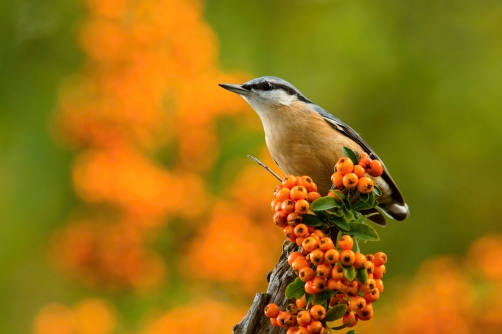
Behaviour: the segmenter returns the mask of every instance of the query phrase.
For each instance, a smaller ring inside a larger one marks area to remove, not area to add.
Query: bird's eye
[[[266,91],[271,90],[272,88],[271,84],[267,82],[264,82],[262,85],[262,89]]]

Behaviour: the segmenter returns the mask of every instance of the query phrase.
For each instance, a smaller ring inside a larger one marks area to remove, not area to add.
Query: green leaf
[[[346,231],[350,231],[350,226],[348,222],[342,217],[332,216],[330,220],[331,221],[340,229]]]
[[[344,155],[352,160],[353,164],[356,165],[358,164],[358,159],[354,151],[349,148],[344,146],[342,149]]]
[[[310,206],[310,210],[315,211],[322,211],[330,209],[336,207],[340,207],[341,205],[337,202],[335,198],[329,196],[325,196],[318,199],[313,202]]]
[[[293,298],[300,299],[305,293],[305,284],[301,279],[297,277],[294,281],[287,286],[285,293],[287,298]]]
[[[355,330],[350,330],[345,334],[355,334]]]
[[[350,224],[349,222],[350,228],[350,234],[353,236],[365,241],[376,241],[380,240],[380,239],[375,229],[371,226],[366,224],[351,222]]]
[[[349,321],[339,326],[331,328],[333,330],[339,330],[343,329],[347,327],[352,323],[354,319],[350,319]]]
[[[314,298],[315,295],[310,295],[312,294],[305,293],[306,299],[306,307],[307,309],[310,303],[311,303]]]
[[[378,196],[381,196],[382,194],[382,192],[380,188],[378,188],[375,184],[374,186],[373,193]]]
[[[325,222],[324,222],[316,216],[311,214],[304,214],[303,216],[302,223],[308,226],[321,226],[325,225]]]
[[[366,268],[362,267],[357,270],[356,278],[358,282],[359,282],[362,284],[366,284],[368,278],[368,274],[367,273]]]
[[[327,289],[323,291],[315,295],[314,294],[314,298],[313,303],[317,305],[318,304],[323,304],[329,299],[335,295],[335,292]]]
[[[373,193],[368,193],[370,194],[360,194],[360,198],[358,202],[355,203],[352,207],[353,210],[355,210],[359,211],[369,209],[377,206],[379,204],[378,203],[375,198]]]
[[[344,274],[347,279],[351,282],[356,278],[356,271],[354,267],[352,266],[345,267],[344,265]]]
[[[338,304],[328,310],[324,319],[323,320],[327,322],[331,322],[336,320],[342,318],[345,313],[347,309],[347,305],[345,304]]]

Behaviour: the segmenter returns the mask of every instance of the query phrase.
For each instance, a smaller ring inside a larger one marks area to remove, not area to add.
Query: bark
[[[270,272],[267,278],[269,285],[266,293],[257,293],[248,312],[241,322],[233,327],[233,334],[284,334],[284,329],[279,327],[275,327],[271,325],[270,319],[265,316],[264,311],[265,306],[271,303],[277,304],[281,310],[285,309],[287,304],[294,303],[294,299],[288,301],[285,297],[285,291],[287,286],[295,280],[296,276],[287,261],[289,254],[298,250],[298,246],[286,240],[283,244],[283,251],[278,262],[271,273]]]

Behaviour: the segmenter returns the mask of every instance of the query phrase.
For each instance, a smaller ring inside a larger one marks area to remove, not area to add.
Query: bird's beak
[[[225,89],[240,95],[247,95],[251,92],[250,90],[245,88],[241,85],[231,84],[219,84],[219,86]]]

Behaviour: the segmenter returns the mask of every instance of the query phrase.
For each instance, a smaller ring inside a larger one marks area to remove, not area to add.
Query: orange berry
[[[383,293],[384,289],[384,285],[382,280],[380,279],[375,279],[375,288],[379,290],[380,294]]]
[[[372,262],[366,261],[365,260],[364,264],[363,264],[366,269],[367,274],[370,275],[370,274],[373,275],[374,270],[374,266]]]
[[[294,327],[289,327],[286,333],[287,334],[296,334],[299,328],[298,326],[292,326]]]
[[[302,176],[298,178],[298,186],[302,186],[308,190],[312,185],[314,183],[311,177],[307,176]]]
[[[324,262],[324,252],[319,249],[316,249],[310,253],[310,260],[313,264],[318,265]]]
[[[364,293],[364,299],[369,303],[375,302],[379,299],[380,295],[380,291],[376,288],[374,289]]]
[[[361,159],[368,158],[368,154],[366,152],[362,151],[360,152],[359,153],[360,157],[359,162]]]
[[[278,203],[280,203],[277,199],[273,199],[275,200],[272,200],[271,205],[271,209],[272,211],[276,211],[275,209]]]
[[[374,257],[374,255],[372,254],[367,254],[365,255],[367,260],[367,261],[372,262]]]
[[[326,288],[326,279],[322,277],[316,276],[312,281],[312,285],[315,291],[316,289],[317,293],[320,292],[324,291]]]
[[[296,305],[298,308],[305,309],[306,305],[306,298],[304,294],[301,298],[296,300]]]
[[[316,269],[316,275],[320,277],[323,277],[327,279],[330,278],[332,270],[332,266],[331,265],[326,263],[321,263],[323,264],[319,264]]]
[[[283,200],[281,207],[282,210],[281,211],[287,215],[295,211],[295,203],[293,200],[289,199],[284,201]]]
[[[353,172],[359,179],[365,176],[365,171],[363,167],[359,165],[355,165],[353,171]]]
[[[294,272],[297,273],[302,269],[302,268],[310,266],[306,258],[302,255],[303,256],[298,256],[293,262],[291,266]]]
[[[318,236],[320,238],[318,239],[325,237],[325,235],[323,231],[318,229],[315,229],[312,233]]]
[[[326,309],[321,305],[314,305],[310,310],[310,314],[313,320],[323,320],[326,315]]]
[[[305,238],[303,237],[297,237],[297,238],[295,242],[299,247],[301,247]]]
[[[370,170],[369,174],[374,177],[378,177],[382,175],[383,173],[383,167],[382,163],[378,160],[373,160],[371,163],[371,172]]]
[[[270,320],[271,324],[275,327],[279,327],[279,325],[276,318],[270,318]]]
[[[320,242],[320,249],[325,252],[329,250],[334,248],[334,244],[331,238],[329,237],[321,237]]]
[[[351,236],[347,235],[342,235],[338,241],[338,247],[343,250],[348,250],[352,249],[354,242],[353,238]]]
[[[368,278],[366,282],[362,287],[362,288],[364,292],[368,292],[375,289],[376,288],[376,284],[374,279],[370,278],[372,279]]]
[[[296,212],[292,212],[287,215],[287,224],[293,226],[297,226],[295,225],[301,224],[302,220],[303,219],[301,215],[297,214]]]
[[[282,202],[278,201],[275,207],[275,210],[273,211],[278,212],[282,210]]]
[[[309,267],[305,267],[301,269],[298,274],[299,278],[304,282],[307,282],[311,280],[315,277],[315,273],[313,269]]]
[[[370,173],[372,169],[372,159],[371,159],[368,157],[361,159],[358,164],[359,165],[364,168],[364,169],[366,173]]]
[[[365,299],[363,297],[359,296],[355,296],[350,300],[349,305],[351,309],[351,310],[356,311],[362,310],[366,305],[367,304]]]
[[[374,267],[373,276],[376,279],[382,279],[386,272],[386,268],[385,265],[382,265]]]
[[[288,188],[281,188],[276,194],[276,199],[280,202],[284,201],[288,199],[290,199],[290,189]]]
[[[308,192],[307,191],[305,187],[301,186],[296,186],[292,188],[290,192],[290,197],[291,199],[296,201],[298,200],[302,200],[306,198]]]
[[[362,177],[359,181],[357,185],[358,191],[363,194],[367,194],[373,191],[374,187],[374,182],[371,178],[367,177]]]
[[[330,279],[329,279],[327,283],[327,287],[328,289],[333,291],[336,290],[340,290],[342,286],[342,284],[340,280],[337,280],[332,278]]]
[[[285,213],[281,211],[274,213],[274,215],[273,220],[276,225],[281,227],[284,228],[287,224],[287,217]]]
[[[293,315],[288,312],[280,312],[280,313],[277,317],[277,322],[280,327],[286,328],[294,324],[295,318]]]
[[[294,229],[294,233],[295,233],[297,237],[306,237],[308,234],[308,227],[304,224],[297,224]]]
[[[354,264],[355,260],[355,253],[351,250],[343,250],[340,255],[340,262],[341,262],[343,266],[351,266]]]
[[[304,311],[300,311],[297,315],[297,323],[301,326],[307,326],[311,321],[311,316],[309,311],[303,310]]]
[[[307,237],[303,242],[302,246],[304,250],[310,253],[311,252],[319,247],[317,240],[313,237]]]
[[[325,252],[324,256],[325,262],[326,262],[333,265],[338,261],[340,257],[340,253],[336,249],[332,248]]]
[[[304,199],[303,199],[296,201],[295,208],[295,212],[299,214],[306,214],[309,210],[310,206],[309,202]]]
[[[349,328],[353,327],[357,324],[357,320],[358,320],[355,314],[351,312],[351,313],[342,317],[342,323],[345,324],[351,321],[353,321],[346,327]]]
[[[331,275],[331,277],[337,280],[340,280],[344,278],[344,271],[342,266],[338,265],[334,267],[333,267]]]
[[[266,316],[270,318],[275,318],[279,315],[280,311],[279,307],[274,303],[271,303],[266,306],[264,310]]]
[[[309,295],[316,294],[321,291],[318,291],[316,290],[313,285],[313,279],[305,283],[305,287],[304,288],[306,293],[311,294]]]
[[[309,192],[306,197],[306,200],[310,202],[312,202],[318,199],[319,198],[321,198],[321,195],[317,192]]]
[[[348,173],[343,176],[343,185],[347,188],[349,189],[354,188],[357,186],[359,180],[356,174],[352,173]]]
[[[351,159],[346,157],[343,157],[339,159],[335,166],[336,167],[336,171],[342,173],[340,174],[344,175],[348,173],[351,173],[353,170],[354,165]]]
[[[372,261],[375,266],[385,265],[387,262],[387,256],[385,253],[381,252],[376,252],[378,253],[375,253],[373,258]]]
[[[308,226],[308,228],[309,234],[314,232],[315,231],[315,227],[313,226]]]
[[[353,281],[355,282],[349,282],[349,283],[345,285],[345,289],[343,289],[343,284],[342,287],[343,291],[350,297],[354,297],[358,295],[360,291],[360,287],[358,283],[359,282]]]
[[[357,252],[355,254],[355,260],[353,266],[357,269],[361,268],[366,260],[366,258],[364,254]]]
[[[283,229],[284,234],[287,238],[291,238],[295,237],[296,240],[296,235],[294,233],[294,227],[289,225]]]
[[[310,333],[306,327],[299,327],[299,328],[296,333],[297,334],[310,334]]]
[[[356,313],[357,317],[361,320],[365,321],[370,320],[373,316],[373,308],[371,304],[369,303],[367,303],[366,307]]]
[[[289,254],[288,258],[288,262],[290,266],[291,266],[294,261],[295,261],[297,257],[298,259],[298,256],[304,256],[299,252],[293,252]]]
[[[307,191],[310,192],[318,192],[318,188],[316,184],[314,183],[312,183],[310,187],[307,187]]]
[[[323,326],[321,322],[316,320],[317,321],[312,321],[307,327],[308,333],[313,334],[318,334],[322,332]]]
[[[298,181],[296,177],[292,175],[289,175],[285,177],[282,182],[283,187],[289,188],[290,189],[295,186],[297,185],[297,181]]]
[[[343,185],[343,179],[344,175],[339,172],[332,173],[331,180],[333,184],[336,188],[341,188]]]

